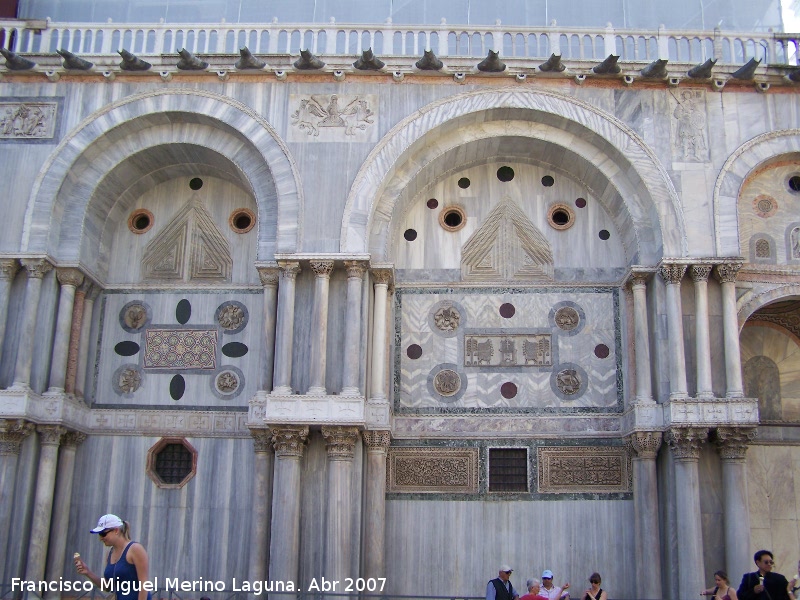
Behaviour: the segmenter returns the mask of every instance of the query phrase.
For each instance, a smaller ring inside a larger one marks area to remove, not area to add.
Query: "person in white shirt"
[[[553,574],[551,570],[548,569],[542,572],[542,586],[539,594],[545,596],[550,600],[569,599],[569,594],[567,591],[570,586],[569,582],[560,587],[553,586]]]

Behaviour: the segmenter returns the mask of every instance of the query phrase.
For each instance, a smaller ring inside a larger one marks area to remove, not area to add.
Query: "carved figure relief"
[[[494,352],[492,340],[490,339],[480,342],[475,338],[467,338],[465,341],[465,366],[477,366],[483,364],[489,365]]]
[[[120,390],[124,393],[132,393],[138,390],[141,385],[142,377],[141,379],[141,374],[136,368],[128,367],[121,371],[119,374],[117,385]]]
[[[46,139],[53,138],[55,134],[55,126],[56,114],[58,105],[54,103],[12,102],[2,102],[0,106],[0,139]]]
[[[342,128],[347,136],[354,136],[357,130],[366,130],[368,126],[374,124],[374,113],[369,107],[368,100],[362,96],[341,96],[334,94],[327,97],[311,95],[300,99],[298,108],[292,113],[292,124],[308,135],[318,137],[322,128]]]
[[[140,304],[134,304],[129,306],[128,306],[123,315],[123,321],[128,328],[132,330],[138,330],[147,322],[147,312],[145,307]]]
[[[453,396],[461,389],[461,380],[458,373],[450,369],[445,369],[438,372],[434,378],[433,386],[436,392],[443,396]]]
[[[536,366],[546,366],[552,364],[551,341],[550,336],[541,335],[536,337],[533,341],[526,339],[523,340],[522,345],[524,359],[526,366],[529,362]]]
[[[224,371],[216,377],[215,385],[218,391],[223,394],[229,394],[235,391],[239,385],[239,381],[237,375],[232,371]]]
[[[493,334],[484,336],[478,335],[471,335],[465,336],[464,347],[464,366],[469,367],[525,366],[542,367],[552,366],[551,334]],[[499,351],[495,357],[495,347]]]
[[[572,331],[578,326],[580,319],[578,312],[573,307],[562,307],[555,312],[555,324],[561,329],[565,331]]]
[[[449,332],[457,329],[460,322],[460,315],[457,309],[450,307],[441,307],[434,315],[434,321],[438,329]]]
[[[221,305],[218,309],[216,317],[218,322],[222,328],[228,331],[238,331],[244,328],[247,316],[245,309],[241,304],[232,302]]]
[[[683,90],[678,97],[673,93],[676,104],[673,114],[675,118],[675,148],[684,159],[694,161],[707,161],[708,148],[706,126],[707,121],[704,100],[704,93],[700,90]]]
[[[581,385],[581,381],[576,370],[572,369],[565,369],[557,373],[556,378],[556,385],[561,392],[566,395],[575,395],[579,390]]]

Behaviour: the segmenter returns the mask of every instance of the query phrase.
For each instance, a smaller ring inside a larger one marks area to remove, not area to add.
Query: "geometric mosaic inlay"
[[[387,463],[387,493],[478,493],[479,454],[477,448],[390,448]]]
[[[199,330],[149,329],[145,333],[145,345],[144,368],[179,369],[216,369],[217,331],[212,329]]]
[[[625,447],[539,447],[538,452],[538,492],[543,493],[559,493],[594,492],[603,493],[628,492],[632,490],[630,459]]]

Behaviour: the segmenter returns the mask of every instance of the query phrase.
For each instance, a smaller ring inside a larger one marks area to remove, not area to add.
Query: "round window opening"
[[[154,219],[153,215],[150,211],[143,209],[138,209],[131,213],[128,220],[128,227],[133,233],[142,234],[148,231],[153,225]]]
[[[464,210],[460,207],[452,206],[445,209],[440,213],[439,218],[440,225],[445,229],[449,231],[456,231],[464,227],[466,220],[466,216]]]
[[[507,182],[513,180],[515,173],[512,167],[506,166],[501,166],[497,171],[497,178],[502,182]]]
[[[574,222],[574,213],[570,207],[565,204],[556,204],[551,207],[548,212],[548,223],[554,228],[558,230],[565,230],[570,228]]]
[[[234,210],[229,219],[229,224],[232,230],[237,233],[242,234],[249,232],[255,225],[255,213],[249,209],[243,208]]]
[[[792,175],[788,180],[788,186],[791,191],[796,193],[800,193],[800,175]]]
[[[203,184],[203,180],[200,178],[195,177],[197,178],[192,178],[189,183],[189,186],[192,190],[196,191],[202,188]]]

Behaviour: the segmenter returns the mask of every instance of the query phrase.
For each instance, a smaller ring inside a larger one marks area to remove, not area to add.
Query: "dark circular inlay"
[[[514,316],[515,312],[515,308],[513,304],[509,303],[505,303],[500,306],[499,313],[504,318],[510,318]]]
[[[542,185],[546,187],[550,187],[554,185],[554,179],[551,175],[547,175],[543,177],[542,177],[541,181]]]
[[[404,238],[408,241],[413,241],[417,238],[417,234],[416,230],[412,229],[407,229],[404,233]]]
[[[609,347],[604,344],[599,344],[595,347],[594,352],[597,357],[602,359],[608,357],[610,353]]]
[[[187,323],[190,319],[192,310],[190,302],[186,299],[181,299],[183,300],[179,301],[176,307],[176,320],[182,325]]]
[[[514,383],[510,382],[504,382],[501,387],[501,394],[504,398],[509,399],[513,398],[517,395],[518,391],[517,387]]]
[[[471,182],[469,178],[463,177],[458,180],[458,186],[462,189],[468,189],[471,184]]]
[[[231,342],[224,345],[221,350],[224,355],[232,358],[236,358],[244,356],[249,351],[248,347],[244,343],[238,342]]]
[[[570,215],[566,210],[558,209],[552,213],[552,218],[553,222],[557,224],[562,226],[568,224],[570,220]]]
[[[149,216],[146,214],[139,214],[133,219],[132,224],[135,229],[140,231],[148,228],[151,222]]]
[[[502,166],[497,171],[497,178],[502,182],[507,182],[513,180],[515,174],[513,168],[506,166]]]
[[[408,347],[406,352],[408,357],[413,360],[419,359],[422,355],[422,347],[416,344],[413,344]]]
[[[791,177],[788,182],[788,185],[791,190],[795,192],[800,192],[800,175],[795,175]]]
[[[132,356],[138,353],[140,349],[140,345],[135,342],[131,341],[124,341],[115,345],[114,350],[118,355],[123,356]]]
[[[171,379],[169,387],[170,395],[173,400],[180,400],[184,394],[186,386],[183,376],[179,375],[176,375]]]
[[[202,188],[203,184],[203,180],[200,178],[192,178],[189,183],[189,187],[193,190],[198,190]]]
[[[460,226],[462,222],[462,214],[458,211],[450,211],[445,214],[443,219],[445,224],[450,227],[454,228]]]
[[[601,230],[598,235],[601,240],[608,240],[610,237],[610,232],[606,230]]]
[[[252,222],[250,215],[246,213],[241,213],[234,216],[233,223],[236,228],[242,230],[249,228]]]
[[[437,199],[433,198],[432,198],[428,200],[426,204],[429,209],[434,209],[438,207],[439,203]]]
[[[582,198],[576,198],[575,203],[576,207],[581,208],[582,208],[586,207],[587,203],[586,199]]]

